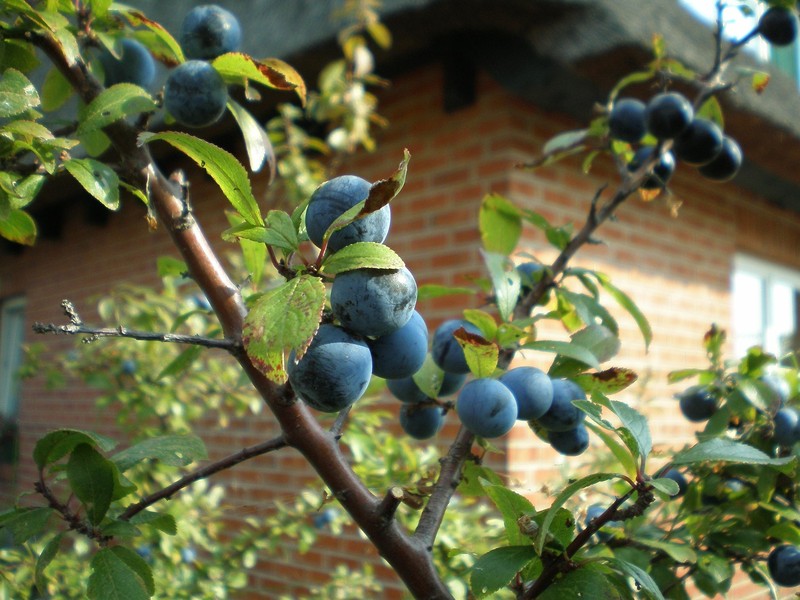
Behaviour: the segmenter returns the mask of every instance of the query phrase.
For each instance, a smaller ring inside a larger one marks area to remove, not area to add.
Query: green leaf
[[[567,500],[580,490],[600,482],[622,477],[618,474],[612,473],[596,473],[584,477],[568,485],[563,491],[558,494],[550,508],[549,508],[540,528],[539,533],[535,543],[537,555],[541,555],[551,523],[558,513],[558,509],[562,507]]]
[[[593,353],[582,345],[567,342],[546,340],[542,340],[527,343],[521,347],[527,349],[545,352],[549,352],[577,360],[593,368],[599,368],[599,364]]]
[[[239,161],[231,154],[219,147],[199,138],[182,132],[167,131],[158,134],[146,133],[139,134],[139,144],[149,143],[153,141],[160,140],[167,142],[188,156],[204,169],[212,177],[228,200],[244,219],[248,223],[255,226],[264,225],[256,199],[253,195],[250,182],[246,171]]]
[[[591,351],[599,363],[605,362],[617,355],[621,345],[618,336],[612,331],[603,325],[597,324],[591,324],[571,335],[572,342],[585,347]]]
[[[20,114],[40,104],[40,99],[36,88],[25,75],[13,68],[5,69],[5,71],[0,78],[0,118],[9,118]]]
[[[422,301],[430,299],[453,295],[475,295],[476,291],[471,288],[441,285],[437,284],[424,284],[419,286],[418,291],[418,301]]]
[[[667,377],[668,383],[674,383],[703,374],[709,373],[709,371],[704,369],[684,369],[675,371],[669,373]]]
[[[94,449],[90,444],[82,443],[75,447],[70,456],[67,465],[67,475],[73,492],[83,504],[86,509],[87,516],[92,524],[97,525],[102,521],[111,503],[114,490],[114,475],[113,468],[109,461]]]
[[[510,254],[516,249],[522,229],[521,211],[512,203],[506,199],[496,194],[489,194],[483,198],[479,212],[479,228],[484,249],[489,252],[493,252],[506,255]]]
[[[184,277],[188,272],[188,268],[185,262],[169,256],[162,256],[157,258],[157,270],[159,277]]]
[[[272,210],[268,213],[265,226],[254,226],[244,222],[236,224],[222,233],[223,240],[230,241],[234,239],[246,240],[264,244],[291,252],[297,250],[299,243],[298,237],[290,218],[287,213],[277,210]],[[229,221],[233,220],[229,216]]]
[[[697,560],[697,554],[691,547],[686,544],[680,544],[676,543],[650,539],[645,537],[636,537],[636,543],[664,552],[666,554],[675,561],[681,563],[695,563]]]
[[[191,365],[203,352],[203,347],[195,345],[187,348],[181,352],[178,356],[165,366],[162,370],[156,377],[156,382],[164,378],[177,375],[188,369]]]
[[[262,279],[268,257],[268,252],[266,244],[239,237],[238,242],[241,249],[244,266],[252,281],[257,286]],[[242,227],[251,232],[255,230],[266,231],[263,227],[253,227],[245,223],[241,217],[233,211],[225,211],[229,224],[233,227],[222,234],[223,239],[228,240],[227,233],[240,227]]]
[[[130,83],[119,83],[104,90],[88,105],[80,111],[80,119],[77,134],[82,135],[99,130],[117,121],[136,114],[154,111],[156,106],[151,96],[142,88]]]
[[[479,465],[472,461],[465,462],[458,488],[459,493],[465,496],[485,496],[484,484],[489,483],[500,487],[504,487],[503,481],[497,474],[488,467]]]
[[[122,472],[126,471],[143,460],[158,460],[168,465],[178,467],[186,466],[196,461],[207,459],[207,451],[203,442],[199,437],[189,434],[184,435],[167,435],[146,439],[114,455],[111,459]]]
[[[177,535],[177,525],[174,516],[168,513],[161,513],[145,510],[138,513],[130,519],[130,523],[136,525],[148,525],[169,535]]]
[[[800,546],[800,528],[796,525],[787,522],[783,522],[772,526],[765,532],[765,537],[770,537],[795,546]]]
[[[635,478],[637,470],[636,463],[633,457],[628,449],[610,434],[599,426],[587,421],[586,425],[594,434],[598,436],[611,451],[629,477]]]
[[[251,171],[258,173],[265,164],[273,165],[270,170],[274,172],[275,158],[274,150],[266,132],[259,122],[246,110],[239,104],[232,100],[228,100],[228,108],[233,115],[242,133],[250,164]]]
[[[95,554],[91,562],[91,573],[88,584],[87,593],[89,600],[147,600],[151,597],[146,583],[138,573],[132,568],[110,548],[103,548]]]
[[[372,38],[378,46],[385,50],[390,48],[392,44],[392,36],[390,30],[383,24],[379,21],[371,21],[367,23],[367,30]]]
[[[491,376],[496,369],[499,357],[499,349],[495,343],[489,341],[478,335],[469,332],[462,327],[455,331],[453,335],[463,350],[464,356],[471,373],[477,378],[485,378]]]
[[[708,461],[736,463],[769,465],[777,467],[795,466],[797,459],[793,456],[778,458],[771,458],[763,452],[749,445],[728,440],[718,438],[701,442],[690,448],[679,452],[673,456],[672,463],[676,465],[684,465]]]
[[[648,573],[639,567],[631,563],[617,559],[608,559],[607,564],[624,575],[631,578],[636,582],[638,591],[643,592],[645,597],[657,600],[665,600],[657,584]]]
[[[53,140],[54,136],[50,130],[45,126],[35,121],[19,119],[4,124],[0,129],[3,134],[11,134],[11,137],[30,143],[36,140]],[[10,173],[5,172],[6,176]],[[14,191],[10,193],[18,193]]]
[[[57,461],[71,452],[78,444],[87,444],[98,448],[104,452],[108,452],[116,446],[116,442],[112,439],[96,433],[75,429],[60,429],[48,433],[36,443],[33,453],[33,457],[37,467],[42,468]]]
[[[585,141],[588,133],[586,129],[568,131],[558,134],[546,142],[542,151],[544,155],[567,152],[574,149]]]
[[[31,245],[35,243],[37,232],[36,224],[27,212],[19,209],[12,209],[5,218],[0,218],[0,236],[18,244]]]
[[[11,532],[14,545],[20,545],[26,542],[32,538],[42,533],[50,517],[54,513],[54,509],[42,507],[43,508],[25,508],[13,509],[0,515],[0,529],[6,529]]]
[[[680,490],[678,483],[669,478],[660,478],[651,480],[651,485],[657,490],[671,497],[676,495]]]
[[[70,30],[71,25],[68,19],[63,15],[53,11],[45,10],[38,10],[26,15],[35,23],[49,32],[60,47],[68,66],[73,67],[81,55],[77,40]]]
[[[622,423],[624,429],[630,432],[637,444],[639,456],[643,457],[647,457],[652,450],[652,441],[648,422],[645,416],[640,413],[623,402],[615,401],[611,401],[610,406],[611,410],[615,413]]]
[[[503,516],[507,539],[511,546],[529,544],[529,538],[520,531],[518,520],[521,516],[535,512],[533,504],[526,498],[502,485],[492,485],[489,481],[483,480],[482,484],[485,491]]]
[[[118,538],[132,539],[141,536],[141,531],[139,528],[127,521],[109,519],[104,523],[101,529],[103,535]]]
[[[102,162],[92,159],[71,159],[63,164],[66,169],[84,188],[90,194],[110,210],[117,210],[119,206],[119,179],[115,171]]]
[[[248,80],[256,82],[271,88],[287,91],[295,91],[303,104],[306,100],[306,86],[301,76],[290,65],[278,59],[256,59],[248,55],[241,53],[232,52],[221,55],[213,60],[212,64],[217,72],[229,83],[245,84]]]
[[[57,555],[63,534],[59,533],[50,540],[45,546],[37,559],[35,569],[35,584],[40,596],[46,597],[46,583],[44,571],[47,567]]]
[[[308,275],[302,275],[287,282],[259,298],[246,316],[242,336],[245,351],[250,359],[270,380],[283,384],[287,378],[284,359],[285,352],[295,348],[297,359],[301,357],[318,328],[326,298],[325,286],[319,278]]]
[[[48,72],[42,85],[41,92],[41,102],[43,110],[50,112],[59,109],[72,95],[75,91],[70,84],[57,68],[53,67]]]
[[[109,149],[111,145],[111,140],[101,129],[84,134],[78,136],[81,146],[85,150],[87,155],[94,157],[100,157],[105,151]]]
[[[482,598],[499,590],[510,583],[513,578],[530,562],[538,557],[530,545],[523,546],[510,546],[493,549],[479,558],[472,567],[470,579],[470,588],[476,598]]]
[[[389,247],[379,243],[371,242],[357,242],[344,247],[334,254],[326,256],[322,266],[322,272],[331,275],[362,268],[397,270],[405,266],[403,260]]]
[[[569,572],[554,581],[543,593],[537,597],[541,600],[564,600],[569,599],[592,600],[622,600],[620,593],[606,574],[584,567]]]
[[[495,295],[495,302],[502,320],[509,321],[513,319],[513,312],[518,300],[521,287],[520,276],[511,260],[506,255],[480,250],[491,279]]]
[[[493,316],[483,310],[475,309],[466,309],[463,311],[464,319],[476,326],[481,332],[483,336],[488,340],[494,339],[497,333],[498,327]]]
[[[643,336],[647,350],[652,340],[652,329],[647,319],[634,302],[627,295],[612,284],[607,276],[601,273],[595,273],[596,277],[601,286],[633,317]]]
[[[723,112],[720,104],[716,96],[710,96],[700,107],[696,113],[696,116],[709,120],[717,124],[723,131],[725,126]]]
[[[414,381],[422,392],[426,394],[429,398],[437,398],[444,378],[444,372],[433,360],[430,354],[428,354],[423,365],[412,377]]]
[[[621,90],[633,84],[646,82],[655,77],[655,70],[649,70],[647,71],[641,71],[632,73],[624,77],[619,81],[617,83],[609,94],[609,100],[613,102]]]
[[[115,546],[110,549],[121,560],[133,571],[137,574],[144,583],[147,591],[151,597],[155,592],[155,585],[153,575],[150,567],[144,559],[144,558],[129,548],[122,546]]]
[[[159,57],[165,62],[176,65],[185,61],[184,55],[179,43],[173,37],[162,25],[146,17],[143,13],[138,10],[119,3],[114,3],[110,8],[111,12],[120,14],[126,18],[130,24],[135,28],[142,25],[149,29],[156,37],[159,40],[161,47],[167,50],[170,54],[163,54]]]

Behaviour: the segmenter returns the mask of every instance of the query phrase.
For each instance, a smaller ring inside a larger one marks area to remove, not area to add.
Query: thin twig
[[[175,493],[199,480],[207,478],[214,474],[232,467],[244,461],[288,446],[285,439],[282,435],[250,447],[245,448],[222,459],[193,471],[172,484],[144,498],[139,502],[128,507],[120,516],[119,520],[129,520],[143,510],[159,501],[171,498]]]
[[[470,452],[474,438],[474,435],[465,428],[461,427],[446,456],[440,459],[441,469],[430,498],[423,511],[413,536],[424,544],[430,551],[450,501],[460,481],[463,466]]]
[[[352,404],[339,412],[335,421],[333,425],[331,426],[330,431],[334,436],[337,440],[340,439],[350,411],[352,407]]]
[[[48,501],[48,505],[60,514],[65,522],[69,525],[69,528],[97,541],[101,546],[105,546],[111,538],[102,534],[98,529],[70,509],[69,505],[61,502],[57,499],[52,491],[45,482],[43,473],[40,471],[39,479],[34,484],[34,489]]]
[[[203,346],[203,347],[223,349],[234,353],[240,349],[239,345],[230,339],[207,338],[195,335],[186,335],[130,330],[121,326],[116,328],[98,328],[76,325],[57,325],[50,323],[43,323],[35,322],[32,327],[34,333],[43,334],[87,335],[85,342],[91,342],[102,337],[116,337],[129,338],[144,341],[153,341]]]

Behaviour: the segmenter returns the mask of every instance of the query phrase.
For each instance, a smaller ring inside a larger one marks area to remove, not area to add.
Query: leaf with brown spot
[[[294,349],[298,358],[304,354],[318,328],[326,298],[325,286],[319,278],[308,275],[301,275],[268,292],[258,299],[246,316],[242,334],[242,339],[246,354],[256,367],[269,379],[278,383],[284,383],[287,378],[285,366],[285,353]]]
[[[366,202],[358,216],[363,216],[379,210],[390,202],[401,190],[404,185],[406,179],[408,164],[410,160],[410,154],[408,150],[404,148],[404,157],[397,169],[389,178],[380,180],[372,184]]]
[[[583,389],[590,391],[596,391],[606,394],[613,394],[625,389],[631,385],[638,379],[638,375],[634,371],[624,368],[613,367],[602,371],[593,373],[585,373],[576,377],[575,380]]]
[[[453,334],[460,346],[462,347],[466,361],[473,375],[478,378],[483,378],[491,376],[496,369],[499,356],[499,349],[496,343],[487,340],[480,335],[474,334],[468,331],[463,326],[453,332]]]
[[[141,11],[120,5],[116,3],[109,9],[125,17],[132,27],[143,25],[148,29],[153,32],[161,44],[162,49],[158,52],[158,58],[169,66],[173,66],[181,63],[185,61],[185,57],[179,43],[161,24],[148,18]],[[163,49],[169,50],[170,55],[164,54]]]
[[[283,61],[274,58],[256,59],[246,54],[237,52],[232,52],[221,55],[212,61],[212,65],[228,83],[245,83],[250,80],[274,89],[286,91],[295,91],[304,106],[306,100],[306,86],[301,76],[289,65]]]

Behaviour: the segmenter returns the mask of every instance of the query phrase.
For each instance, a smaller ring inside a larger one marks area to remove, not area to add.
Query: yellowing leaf
[[[285,366],[285,353],[293,349],[301,356],[318,328],[326,297],[325,286],[319,278],[308,275],[302,275],[287,282],[258,299],[246,317],[242,335],[242,339],[246,353],[255,366],[269,379],[278,383],[284,383],[287,378]]]

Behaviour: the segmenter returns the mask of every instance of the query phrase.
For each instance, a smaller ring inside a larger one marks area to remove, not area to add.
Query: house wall
[[[582,222],[596,188],[614,178],[608,166],[599,162],[586,178],[572,161],[530,173],[514,170],[513,164],[530,159],[551,135],[579,125],[514,98],[486,76],[479,76],[477,102],[452,114],[442,111],[442,71],[432,64],[395,79],[392,86],[380,95],[381,110],[391,125],[379,135],[379,153],[360,157],[344,170],[375,180],[392,172],[407,147],[412,155],[406,187],[393,204],[393,227],[387,242],[404,258],[419,283],[463,284],[482,274],[476,216],[481,199],[488,192],[501,193],[557,222]],[[692,429],[679,415],[672,395],[682,387],[665,384],[668,371],[704,363],[700,341],[711,323],[730,326],[729,276],[734,252],[744,251],[800,269],[800,216],[774,209],[732,184],[710,185],[680,168],[670,192],[683,203],[675,219],[662,200],[646,203],[632,197],[599,235],[605,245],[586,248],[575,263],[609,273],[616,285],[630,294],[650,319],[655,339],[647,353],[633,320],[617,309],[624,347],[615,363],[633,368],[641,377],[623,397],[649,414],[657,446],[676,445],[689,441]],[[61,322],[60,300],[73,299],[87,323],[97,320],[91,299],[118,282],[156,284],[154,258],[174,253],[164,232],[147,232],[141,207],[131,202],[104,227],[93,227],[68,210],[62,239],[42,242],[18,256],[5,256],[0,263],[0,298],[16,294],[26,295],[28,321]],[[401,585],[356,533],[349,529],[340,536],[323,535],[312,551],[300,558],[291,553],[293,544],[286,542],[287,557],[263,558],[251,572],[252,591],[247,598],[277,598],[281,593],[294,597],[311,584],[324,582],[328,571],[341,562],[357,569],[370,555],[386,585],[385,598],[401,598]],[[36,439],[53,427],[113,428],[111,415],[94,412],[91,393],[74,383],[58,391],[47,390],[42,377],[25,382],[20,415],[22,461],[16,492],[29,491],[35,470],[29,457]],[[225,474],[232,514],[258,517],[277,496],[286,500],[313,478],[298,455],[287,449],[241,465]],[[542,485],[557,485],[562,467],[583,465],[594,453],[573,459],[561,458],[521,424],[498,444],[505,453],[493,457],[493,465],[543,507]],[[214,459],[278,433],[266,414],[235,420],[227,431],[200,431]],[[220,201],[208,177],[194,173],[192,180],[195,213],[213,241],[226,225]],[[430,326],[461,311],[463,297],[423,302],[420,307]],[[524,249],[544,260],[553,259],[540,232],[531,228],[524,230]],[[54,354],[72,347],[73,340],[52,337],[44,340]],[[531,355],[520,359],[546,368],[549,356]],[[764,597],[742,586],[736,598]],[[443,439],[455,432],[455,418],[450,415]],[[255,180],[257,198],[265,193],[263,181]],[[552,327],[541,334],[564,335]],[[388,400],[385,405],[396,411],[398,404]]]

